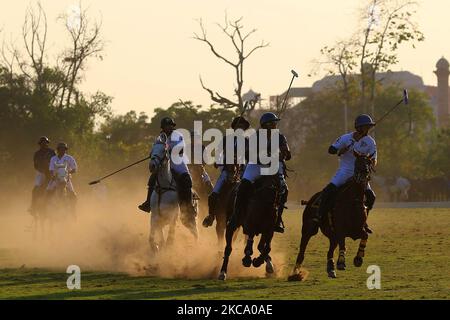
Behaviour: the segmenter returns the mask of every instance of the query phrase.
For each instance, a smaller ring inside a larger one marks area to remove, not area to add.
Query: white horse
[[[180,212],[176,182],[172,174],[170,167],[170,161],[167,140],[167,136],[162,132],[153,146],[150,159],[150,171],[156,174],[156,184],[150,200],[151,206],[151,221],[149,241],[152,252],[157,252],[162,246],[172,244],[174,240],[176,222]],[[184,219],[181,219],[183,223],[197,239],[197,233],[196,222],[193,226],[191,223],[186,224]],[[167,240],[164,239],[164,227],[169,226]]]

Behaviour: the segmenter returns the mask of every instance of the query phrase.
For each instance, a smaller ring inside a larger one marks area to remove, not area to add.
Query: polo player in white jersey
[[[332,180],[322,191],[320,205],[317,211],[317,216],[312,220],[318,225],[322,217],[332,209],[334,202],[334,198],[339,187],[346,183],[354,174],[355,157],[353,151],[369,156],[372,160],[374,165],[376,165],[377,155],[376,143],[374,139],[368,135],[369,130],[376,124],[370,116],[364,114],[358,116],[355,121],[355,132],[345,134],[338,138],[329,148],[328,154],[336,154],[340,157],[339,164],[339,168]],[[366,200],[365,204],[367,208],[367,213],[371,210],[375,201],[375,195],[368,182],[365,194]],[[366,224],[366,230],[369,234],[372,232]]]
[[[171,158],[170,164],[172,172],[177,185],[177,192],[178,190],[180,208],[182,213],[188,216],[194,216],[197,214],[192,202],[192,178],[187,164],[188,160],[184,152],[185,147],[185,142],[181,133],[176,130],[176,123],[172,118],[168,117],[161,118],[161,132],[164,132],[168,138],[166,142],[169,146],[169,153],[172,158],[172,149],[179,150],[179,161],[175,161]],[[144,212],[151,212],[150,200],[156,181],[156,174],[151,174],[148,183],[147,200],[137,207]]]
[[[55,189],[59,179],[64,179],[66,182],[67,191],[69,192],[69,196],[72,200],[76,200],[76,194],[72,182],[71,175],[78,171],[77,170],[78,168],[75,159],[71,156],[67,154],[68,147],[66,143],[60,142],[57,146],[56,150],[57,154],[50,159],[49,169],[51,177],[51,179],[47,187],[47,192],[52,193]]]

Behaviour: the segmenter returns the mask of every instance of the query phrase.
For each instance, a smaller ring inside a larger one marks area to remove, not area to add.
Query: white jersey
[[[67,187],[69,191],[73,193],[75,192],[71,181],[69,172],[73,170],[77,171],[77,165],[75,159],[71,156],[65,153],[60,159],[57,155],[53,156],[50,161],[49,170],[55,175],[55,179],[50,181],[47,187],[47,190],[53,190],[56,186],[58,181],[67,183]]]
[[[171,158],[171,168],[176,172],[180,174],[184,173],[189,172],[187,165],[188,161],[187,157],[184,152],[186,147],[184,138],[182,134],[178,131],[174,130],[168,138],[167,143],[169,146],[169,155]],[[173,158],[172,149],[175,148],[174,153],[178,154]],[[159,136],[156,141],[160,140]]]
[[[360,140],[356,141],[353,136],[354,132],[342,135],[331,145],[338,150],[347,147],[349,147],[345,153],[340,156],[340,161],[339,171],[349,172],[353,173],[354,169],[355,157],[352,151],[355,151],[363,155],[370,156],[374,161],[377,157],[377,153],[375,140],[370,136],[363,136]]]
[[[68,171],[69,172],[73,170],[77,171],[77,165],[75,159],[71,156],[67,154],[65,154],[60,158],[59,159],[58,155],[53,156],[50,161],[49,170],[55,173],[56,173],[57,170],[62,168]]]

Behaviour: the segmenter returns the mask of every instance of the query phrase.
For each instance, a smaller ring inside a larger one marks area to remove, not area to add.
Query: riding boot
[[[151,174],[149,178],[148,185],[147,197],[145,201],[140,205],[137,207],[142,211],[150,213],[151,211],[151,205],[150,207],[151,201],[151,195],[154,189],[154,187],[156,183],[156,174]]]
[[[175,175],[175,180],[176,180],[179,198],[179,203],[182,215],[188,220],[191,221],[195,220],[197,212],[193,204],[192,181],[190,174],[186,172],[180,175]]]
[[[366,199],[365,203],[367,214],[367,218],[369,214],[369,213],[373,207],[376,197],[376,196],[372,189],[368,188],[367,190],[366,188],[365,195]],[[364,226],[365,231],[370,234],[374,232],[371,230],[366,222]]]
[[[228,222],[228,224],[232,229],[236,229],[242,221],[245,211],[247,207],[249,197],[251,190],[252,185],[251,181],[247,180],[248,179],[243,179],[238,186],[233,213]]]
[[[278,208],[277,217],[277,221],[273,232],[284,233],[284,223],[282,219],[282,215],[285,208],[287,208],[285,205],[287,201],[288,191],[287,187],[281,195],[280,203]]]
[[[323,190],[321,194],[321,199],[320,204],[315,217],[313,217],[312,221],[318,225],[320,222],[323,216],[325,216],[332,208],[334,200],[334,196],[337,190],[337,188],[334,184],[330,183]]]
[[[208,200],[208,204],[209,212],[208,216],[206,216],[203,222],[203,226],[206,227],[208,227],[212,225],[215,219],[215,211],[216,209],[219,196],[219,193],[213,192],[209,195]]]

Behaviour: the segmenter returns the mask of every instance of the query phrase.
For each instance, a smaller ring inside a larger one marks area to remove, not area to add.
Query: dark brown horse
[[[227,175],[227,179],[224,184],[218,198],[217,203],[217,208],[215,209],[216,225],[216,232],[219,246],[222,247],[226,228],[228,219],[230,218],[233,212],[234,204],[234,199],[236,195],[236,190],[238,185],[240,181],[241,169],[242,169],[240,165],[228,164],[225,168],[229,174]]]
[[[349,237],[354,240],[361,239],[358,251],[353,261],[355,266],[358,267],[362,266],[368,234],[364,229],[367,217],[367,211],[364,205],[364,198],[365,192],[373,167],[372,159],[366,156],[355,154],[356,158],[355,163],[354,176],[345,184],[339,188],[335,197],[335,201],[333,209],[321,219],[320,225],[318,226],[311,220],[316,216],[320,201],[321,193],[316,193],[306,204],[303,214],[302,236],[300,243],[300,247],[293,273],[288,277],[288,281],[303,280],[303,275],[301,268],[304,260],[306,248],[310,238],[318,233],[319,227],[321,231],[329,240],[329,250],[327,254],[327,272],[329,277],[336,278],[335,266],[333,257],[335,249],[339,244],[339,255],[336,266],[338,270],[345,270],[346,266],[345,261],[345,238]]]
[[[260,267],[265,261],[266,265],[266,272],[270,274],[274,273],[274,266],[270,256],[271,244],[277,219],[277,214],[279,198],[279,179],[277,174],[273,176],[264,176],[256,181],[245,212],[238,220],[238,226],[243,226],[243,232],[247,237],[247,241],[242,262],[245,267],[251,267],[249,266]],[[232,249],[233,234],[237,229],[227,225],[225,234],[226,242],[222,267],[219,276],[219,280],[225,280],[226,278],[228,264]],[[254,237],[259,235],[262,234],[257,248],[261,254],[252,260]]]

